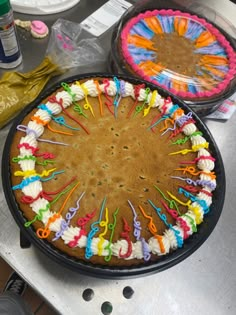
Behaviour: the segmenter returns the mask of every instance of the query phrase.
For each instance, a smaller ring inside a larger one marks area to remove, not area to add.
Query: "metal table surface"
[[[27,249],[21,249],[19,242],[19,229],[11,215],[5,200],[1,182],[0,191],[0,254],[6,262],[10,265],[42,296],[61,314],[73,315],[78,314],[84,315],[101,314],[101,306],[103,302],[108,301],[113,305],[113,314],[142,315],[189,314],[193,315],[198,314],[230,315],[236,314],[236,241],[236,222],[235,209],[236,199],[235,188],[236,168],[234,155],[236,146],[235,141],[236,128],[235,115],[228,122],[210,121],[205,121],[213,135],[222,154],[225,168],[227,184],[226,197],[223,211],[219,221],[213,232],[207,240],[195,253],[179,264],[163,272],[141,278],[125,280],[104,280],[92,278],[64,268],[47,257],[33,246]],[[17,69],[27,71],[37,66],[44,56],[48,39],[38,40],[30,39],[24,32],[20,32],[20,42],[23,53],[24,63]],[[43,19],[50,26],[59,16],[78,23],[106,1],[81,0],[77,6],[63,13],[44,17]],[[215,1],[209,0],[208,4],[225,16],[236,25],[236,6],[227,0]],[[82,298],[83,291],[88,288],[92,288],[94,292],[94,297],[89,303]],[[4,144],[10,125],[0,131],[0,152],[2,153]],[[123,295],[123,289],[126,285],[132,287],[134,291],[133,297],[127,300]],[[100,64],[94,69],[86,68],[86,72],[105,70],[105,65]],[[110,31],[103,38],[105,44],[109,45]],[[16,18],[27,19],[27,15],[15,14]],[[28,16],[31,20],[38,17]],[[79,69],[78,71],[82,73],[85,69]]]

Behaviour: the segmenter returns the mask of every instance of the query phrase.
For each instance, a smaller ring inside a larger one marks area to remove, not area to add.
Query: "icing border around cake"
[[[158,9],[154,10],[148,10],[144,13],[140,13],[135,17],[131,17],[125,25],[121,31],[120,37],[121,41],[121,50],[125,60],[135,72],[143,79],[147,81],[157,85],[184,99],[207,98],[216,96],[225,91],[236,74],[236,54],[228,40],[225,37],[218,29],[211,24],[207,22],[204,18],[200,18],[196,15],[193,15],[189,13],[178,10],[166,9]],[[151,79],[148,75],[145,75],[144,71],[137,66],[133,59],[133,58],[128,49],[128,45],[127,41],[128,35],[132,27],[143,19],[148,17],[152,17],[159,14],[165,16],[167,15],[185,17],[195,21],[201,25],[209,31],[215,36],[217,40],[227,52],[227,56],[229,60],[229,70],[222,82],[221,82],[215,87],[210,90],[204,91],[198,91],[195,93],[190,92],[178,91],[174,89],[161,84],[155,80]]]
[[[178,244],[175,235],[173,234],[173,230],[169,229],[166,233],[166,249],[176,249],[178,248]],[[160,247],[158,244],[155,239],[151,238],[149,241],[149,247],[151,251],[158,255],[162,255],[163,253],[160,252]],[[70,100],[69,102],[70,97],[63,91],[60,95],[60,98],[63,94],[63,105],[64,107],[69,106]],[[35,134],[31,132],[31,133],[24,137],[24,141],[28,141],[29,144],[34,144],[37,139],[33,136],[31,135]],[[35,126],[35,133],[36,131],[38,138],[43,132],[43,126],[37,124],[37,126]],[[57,104],[48,104],[48,106],[56,113],[60,112],[59,111],[58,106],[55,105]],[[113,93],[116,93],[115,84],[111,85],[111,89],[109,89],[109,94],[112,95],[116,95]],[[36,113],[42,116],[39,116],[44,119],[48,119],[47,115],[48,114],[43,111],[41,111]],[[133,98],[134,94],[133,91],[130,87],[130,85],[128,85],[128,90],[126,94],[126,96],[127,96],[131,95]],[[8,137],[8,138],[4,152],[4,156],[6,154],[6,150],[8,150],[9,142],[11,140],[10,133]],[[203,209],[199,209],[200,211],[199,215],[197,220],[202,220],[204,215],[204,213]],[[91,96],[95,96],[96,93],[93,84],[91,84],[92,89],[90,91]],[[161,111],[161,105],[157,102],[162,103],[159,98],[155,101],[155,106],[159,106]],[[15,201],[12,201],[12,196],[10,196],[7,201],[10,202],[15,207]],[[140,247],[140,243],[133,246],[135,247],[135,251],[139,249],[139,251],[141,246]],[[18,223],[23,219],[19,219],[19,214],[17,214],[13,212],[15,217],[15,215],[16,215]],[[186,134],[191,134],[192,129],[187,128],[186,130]],[[209,167],[203,162],[202,166],[200,163],[200,168]],[[173,109],[173,104],[170,104],[168,111],[174,110]],[[20,153],[22,154],[29,153],[29,154],[33,153],[29,150]],[[178,225],[175,229],[179,229],[181,235],[183,235],[183,230],[181,233],[181,229]],[[4,185],[5,194],[9,195],[9,191],[6,191],[7,188]],[[47,223],[48,217],[48,215],[46,215],[43,221]],[[82,97],[83,92],[82,94],[78,89],[78,97]],[[50,89],[51,93],[47,93],[47,96],[50,96],[54,89]],[[141,91],[140,96],[140,100],[143,100],[143,95]],[[33,230],[29,228],[31,236],[33,234],[34,234]],[[196,216],[191,213],[189,214],[196,220]],[[130,79],[124,76],[121,77],[125,79],[123,80],[128,80]],[[54,231],[58,228],[55,224],[54,227]],[[107,255],[107,251],[104,251],[103,255]],[[82,240],[84,241],[80,244],[83,248],[83,243],[86,240]],[[69,83],[73,82],[73,80],[69,80],[71,81],[66,81]],[[149,100],[150,100],[152,91],[150,94]],[[79,262],[83,265],[85,263],[83,262]],[[143,268],[141,267],[137,269],[141,270]],[[202,140],[204,144],[206,140]],[[41,240],[37,240],[42,244]],[[11,130],[12,135],[13,134],[13,130]],[[197,144],[199,139],[197,140],[196,138]],[[37,184],[39,184],[39,181],[37,181]],[[183,253],[182,249],[180,253]],[[143,258],[143,256],[142,256],[138,258]],[[151,87],[153,88],[151,89],[155,88],[157,87]],[[189,222],[187,224],[191,225]],[[131,257],[134,258],[135,255]],[[103,78],[104,76],[105,75],[101,76]],[[198,244],[197,248],[200,245]],[[84,79],[83,77],[80,79]],[[91,82],[92,81],[90,81],[89,86]],[[103,89],[101,86],[101,90]],[[39,104],[37,101],[37,105]],[[167,250],[166,252],[165,254],[167,254]],[[57,87],[58,89],[58,84]],[[188,108],[187,111],[188,113]],[[31,126],[32,128],[32,123]],[[204,129],[204,124],[203,127]],[[191,232],[189,235],[190,236]],[[115,247],[114,250],[115,252]],[[64,253],[63,256],[65,255]],[[10,201],[9,200],[10,197]]]

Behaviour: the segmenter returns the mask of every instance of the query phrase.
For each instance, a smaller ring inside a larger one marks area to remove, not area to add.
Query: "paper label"
[[[227,120],[231,118],[236,109],[236,93],[233,94],[233,95],[222,103],[216,111],[205,117],[211,119],[223,120]]]
[[[122,0],[110,0],[102,6],[91,15],[87,17],[84,21],[81,22],[81,26],[87,31],[93,35],[95,36],[99,36],[109,29],[112,26],[116,23],[127,9],[132,6],[132,4],[126,1]]]

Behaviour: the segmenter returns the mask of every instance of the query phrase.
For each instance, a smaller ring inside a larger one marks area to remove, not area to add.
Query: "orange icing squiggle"
[[[42,125],[45,126],[48,122],[47,121],[43,121],[39,116],[35,116],[31,117],[32,122],[33,121],[36,121],[37,123]]]
[[[166,130],[167,130],[168,126],[167,124],[168,120],[172,125],[174,124],[174,120],[170,118],[166,118],[164,121],[164,127],[160,129],[160,132],[162,132]]]
[[[145,74],[146,75],[150,76],[154,76],[156,75],[164,69],[165,68],[161,65],[157,63],[155,63],[149,60],[145,61],[143,61],[139,63],[139,68],[142,69]]]
[[[211,44],[216,40],[214,36],[207,30],[207,31],[202,32],[200,36],[196,39],[195,44],[196,47],[198,48],[210,45]]]
[[[165,248],[163,242],[163,236],[159,235],[154,235],[154,236],[158,242],[160,247],[161,253],[165,253]]]
[[[99,83],[98,81],[94,81],[98,92],[98,97],[99,103],[100,113],[102,117],[103,115],[103,104],[101,98],[101,96],[100,96],[102,92],[100,88]]]
[[[173,116],[173,120],[176,120],[178,116],[180,116],[184,115],[184,110],[180,108],[179,108],[174,112]]]
[[[62,134],[66,135],[73,136],[73,134],[68,132],[60,131],[54,129],[48,124],[47,123],[47,128],[51,131],[55,133]]]
[[[157,233],[157,229],[154,223],[153,224],[153,220],[152,217],[147,215],[141,205],[139,205],[139,207],[144,217],[148,218],[149,220],[148,227],[150,231],[156,239],[158,241],[160,248],[162,254],[163,252],[164,254],[165,250],[162,240],[162,236],[161,236],[157,234],[155,233]]]
[[[67,202],[68,201],[72,194],[79,185],[80,183],[81,182],[77,182],[68,195],[62,205],[58,212],[53,215],[53,216],[49,218],[47,224],[46,224],[44,229],[41,228],[37,229],[36,233],[39,238],[47,238],[49,235],[51,231],[50,232],[49,228],[51,224],[52,223],[56,221],[56,219],[60,218],[60,215],[64,208]]]
[[[132,35],[128,34],[127,41],[128,44],[132,44],[142,48],[147,48],[154,51],[158,51],[157,50],[154,46],[153,48],[154,42],[151,41],[142,37],[143,36],[136,35]]]
[[[144,217],[149,219],[148,227],[150,231],[153,235],[155,235],[157,231],[157,229],[154,223],[153,224],[153,220],[152,217],[147,215],[141,205],[139,205],[139,209],[140,209]]]
[[[174,22],[176,30],[180,36],[183,36],[186,32],[188,29],[188,20],[183,18],[175,18],[175,24]]]
[[[148,26],[154,33],[159,34],[163,34],[163,32],[162,27],[160,21],[156,18],[158,17],[152,16],[154,17],[150,17],[144,18],[145,21]]]
[[[204,174],[209,176],[210,177],[212,178],[210,179],[215,179],[216,177],[215,173],[213,172],[208,172],[210,173],[203,171],[197,171],[196,168],[189,166],[191,167],[180,168],[174,169],[176,170],[183,171],[183,174],[188,173],[192,174],[190,175],[195,175]]]

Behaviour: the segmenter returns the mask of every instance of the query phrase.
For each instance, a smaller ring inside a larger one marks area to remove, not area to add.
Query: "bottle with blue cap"
[[[9,0],[0,0],[0,68],[9,69],[17,67],[22,61],[22,56],[20,50],[18,41],[14,22],[13,11]]]

